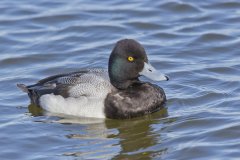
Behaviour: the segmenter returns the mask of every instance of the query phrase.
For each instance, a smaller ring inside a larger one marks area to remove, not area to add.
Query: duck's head
[[[124,39],[117,42],[111,54],[109,59],[108,70],[111,83],[117,88],[120,89],[125,89],[127,88],[135,82],[140,80],[137,78],[142,75],[150,79],[157,81],[168,80],[169,78],[165,75],[161,73],[152,66],[148,61],[148,59],[145,50],[141,44],[134,40],[130,39]]]

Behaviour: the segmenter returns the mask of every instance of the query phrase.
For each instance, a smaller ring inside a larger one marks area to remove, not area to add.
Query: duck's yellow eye
[[[129,56],[128,58],[128,62],[129,61],[131,62],[135,60],[134,59],[132,56]]]

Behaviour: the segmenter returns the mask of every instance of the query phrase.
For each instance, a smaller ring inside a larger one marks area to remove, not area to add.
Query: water
[[[153,0],[145,2],[138,0],[128,2],[119,0],[113,1],[79,1],[75,0],[69,1],[58,0],[54,1],[33,1],[1,0],[0,5],[0,89],[0,155],[1,159],[159,159],[239,159],[240,137],[240,117],[239,103],[240,97],[240,52],[240,2],[236,0],[228,1],[221,0],[207,1],[189,1],[172,0],[157,1]],[[156,83],[165,89],[168,99],[167,108],[150,116],[142,117],[130,120],[102,120],[68,117],[62,118],[56,115],[45,114],[36,107],[29,105],[29,101],[26,95],[16,88],[16,83],[22,83],[31,84],[42,78],[54,74],[76,70],[85,67],[107,67],[108,57],[115,42],[123,38],[131,38],[136,39],[144,45],[154,66],[171,77],[170,81]]]

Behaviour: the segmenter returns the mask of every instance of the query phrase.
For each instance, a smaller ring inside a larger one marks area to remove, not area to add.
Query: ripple
[[[56,15],[44,15],[32,18],[31,19],[32,22],[35,23],[40,23],[46,25],[53,24],[53,22],[56,26],[57,23],[65,23],[65,21],[73,21],[77,19],[78,17],[78,15],[70,14],[58,14]]]
[[[169,27],[163,25],[151,23],[143,22],[136,21],[136,22],[133,21],[131,22],[126,23],[126,25],[133,27],[137,29],[149,30],[160,29],[165,29]]]
[[[240,20],[240,17],[238,16],[232,16],[234,17],[229,17],[222,20],[223,22],[231,24],[239,24]]]
[[[0,61],[1,68],[2,67],[6,68],[15,67],[21,65],[33,65],[33,64],[42,60],[47,59],[49,60],[49,58],[55,59],[55,61],[59,61],[56,59],[60,58],[60,56],[55,54],[42,54],[40,55],[23,56],[19,57],[6,58]],[[40,63],[48,63],[47,61],[43,61]],[[30,62],[32,63],[29,63]]]
[[[24,44],[20,41],[15,39],[13,39],[9,37],[8,38],[6,37],[0,37],[0,44],[1,48],[2,48],[6,49],[7,47],[6,46],[15,44],[13,45],[19,45]]]
[[[170,11],[176,13],[176,14],[183,13],[187,14],[188,13],[199,13],[200,11],[200,9],[189,3],[180,2],[176,1],[177,2],[169,2],[161,4],[160,6],[162,9]]]
[[[169,33],[163,32],[161,33],[157,33],[153,35],[156,36],[158,38],[165,39],[169,39],[169,40],[178,38],[181,36],[173,33]]]
[[[206,33],[202,35],[194,41],[199,42],[214,42],[225,41],[232,40],[233,37],[228,35],[217,33]]]
[[[231,2],[226,2],[214,3],[210,5],[205,5],[204,7],[211,9],[217,9],[215,10],[224,9],[239,9],[240,7],[240,3],[235,1],[236,2],[233,1]]]

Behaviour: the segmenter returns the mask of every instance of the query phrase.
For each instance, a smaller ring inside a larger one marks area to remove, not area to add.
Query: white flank
[[[76,116],[83,117],[105,118],[104,109],[104,98],[98,97],[95,98],[91,97],[85,97],[83,96],[76,98],[71,97],[65,98],[59,95],[49,94],[47,94],[40,97],[40,104],[42,108],[50,112],[63,114]]]

